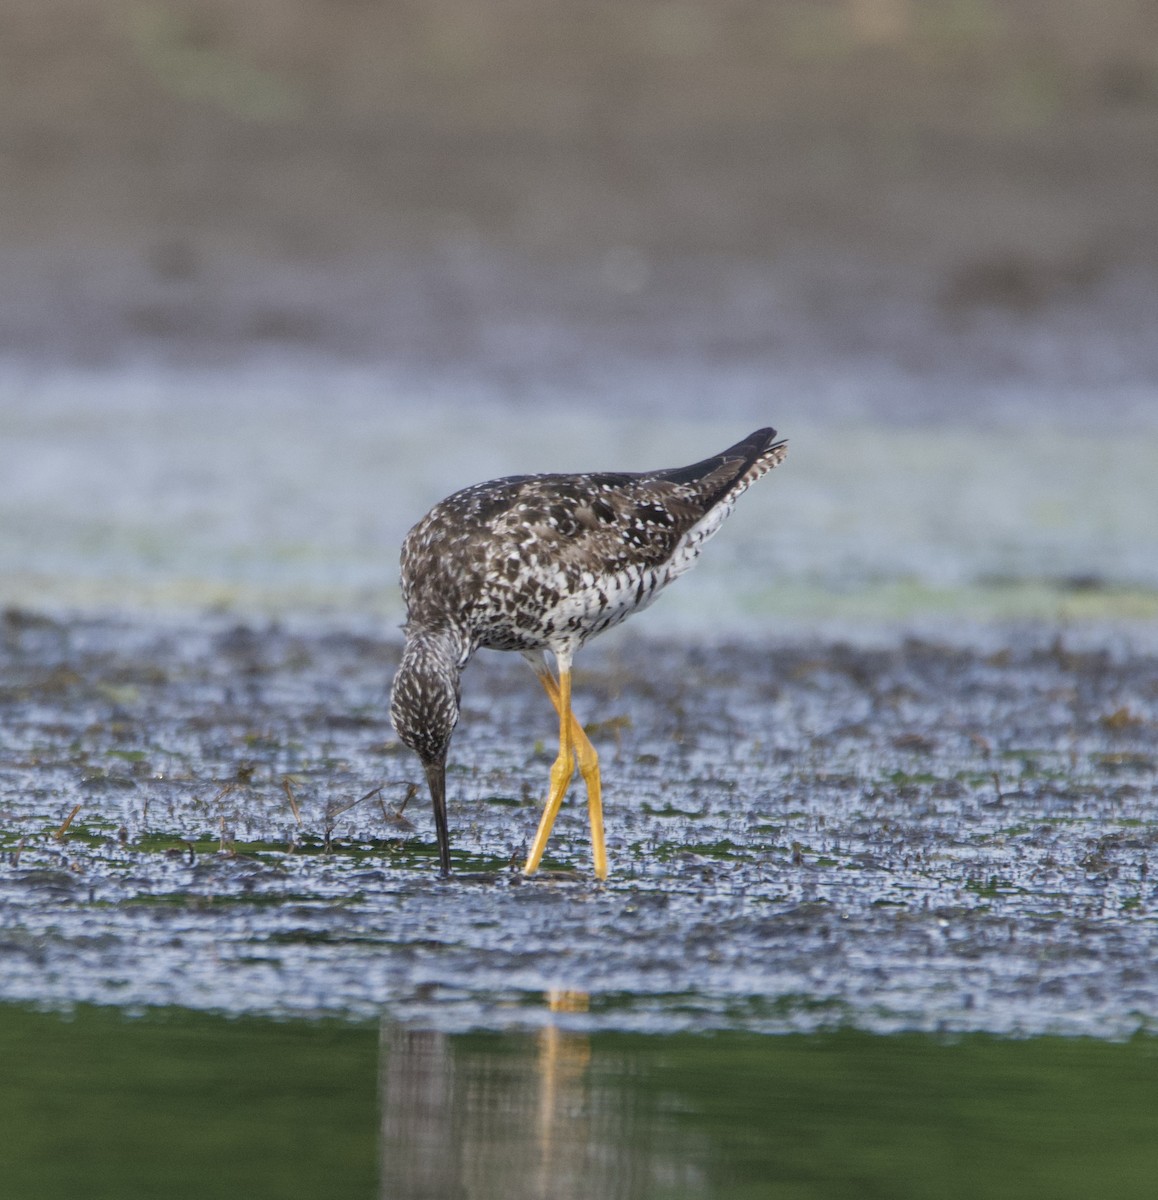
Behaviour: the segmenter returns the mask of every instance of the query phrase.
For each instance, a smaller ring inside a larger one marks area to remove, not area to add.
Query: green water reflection
[[[1045,1038],[1007,1042],[977,1035],[948,1041],[917,1035],[878,1037],[851,1032],[814,1036],[584,1034],[553,1025],[530,1033],[449,1035],[384,1025],[229,1019],[171,1009],[130,1018],[108,1009],[81,1009],[68,1018],[0,1006],[0,1191],[6,1198],[292,1196],[413,1198],[626,1197],[1150,1197],[1158,1177],[1158,1040],[1143,1037],[1124,1044]]]

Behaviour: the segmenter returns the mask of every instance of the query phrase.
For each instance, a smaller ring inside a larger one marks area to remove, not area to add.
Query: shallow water
[[[5,946],[0,998],[64,1007],[79,1002],[278,1015],[390,1016],[447,1032],[520,1024],[550,988],[587,992],[584,1029],[667,1033],[722,1029],[793,1033],[849,1025],[878,1032],[912,1030],[1122,1037],[1152,1027],[1158,1008],[1151,860],[1156,838],[1158,660],[1148,654],[1070,649],[1049,627],[1010,629],[1007,644],[989,651],[911,641],[871,650],[830,643],[733,642],[706,649],[665,641],[625,642],[584,654],[575,699],[603,756],[612,879],[592,882],[583,807],[574,796],[561,816],[541,874],[526,881],[520,871],[551,757],[553,715],[520,660],[485,654],[468,670],[448,777],[455,876],[441,881],[418,762],[394,741],[384,707],[399,642],[329,630],[238,626],[225,619],[175,623],[57,622],[11,612],[6,619],[0,709],[7,751],[0,781],[0,930]]]
[[[1029,410],[1019,418],[970,424],[950,405],[935,423],[902,425],[870,415],[843,415],[772,375],[760,396],[737,387],[706,406],[686,379],[662,415],[620,389],[595,404],[577,388],[524,408],[492,388],[463,389],[377,371],[328,371],[316,362],[305,367],[211,373],[135,370],[0,377],[0,602],[43,610],[198,612],[212,606],[247,615],[340,612],[340,620],[400,621],[396,558],[404,533],[439,497],[481,479],[513,473],[645,468],[690,462],[721,449],[760,425],[774,424],[790,442],[789,459],[745,496],[698,568],[669,590],[645,619],[647,631],[708,637],[814,629],[818,618],[843,623],[851,630],[942,617],[954,621],[1001,618],[1131,621],[1153,627],[1158,598],[1158,431],[1109,404],[1090,424],[1057,420],[1047,390],[1021,389]]]

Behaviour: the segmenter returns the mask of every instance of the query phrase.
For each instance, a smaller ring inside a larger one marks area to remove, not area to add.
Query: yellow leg
[[[597,753],[570,707],[570,671],[567,671],[567,701],[565,718],[560,685],[547,669],[536,669],[536,674],[562,721],[569,720],[573,751],[586,787],[591,831],[594,872],[598,879],[606,879],[608,872],[601,799],[601,780]],[[546,840],[544,833],[542,848],[537,835],[535,845],[538,850],[538,856],[532,851],[525,869],[528,874],[537,868]],[[555,821],[555,814],[551,814],[550,825]],[[542,820],[547,820],[547,809]],[[539,832],[543,833],[542,821]],[[546,833],[550,832],[549,824]]]
[[[560,717],[560,742],[559,753],[551,768],[549,795],[524,870],[524,874],[532,874],[538,869],[551,831],[563,799],[575,771],[573,732],[570,708],[571,679],[569,665],[561,667],[556,706]]]

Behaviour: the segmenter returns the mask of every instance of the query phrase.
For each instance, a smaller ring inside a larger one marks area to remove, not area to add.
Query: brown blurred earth
[[[1158,5],[1148,0],[820,0],[530,4],[516,0],[136,0],[4,0],[0,5],[0,352],[22,361],[104,364],[137,357],[218,362],[268,349],[431,366],[463,363],[512,372],[566,372],[594,356],[809,363],[831,355],[888,361],[916,374],[953,367],[984,376],[1052,372],[1090,384],[1158,381]]]

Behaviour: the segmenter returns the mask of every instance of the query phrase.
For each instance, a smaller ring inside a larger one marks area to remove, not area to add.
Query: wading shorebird
[[[637,473],[547,474],[504,478],[471,486],[438,503],[407,535],[401,552],[401,586],[408,613],[405,648],[392,687],[391,716],[400,740],[419,755],[429,784],[443,876],[451,871],[445,788],[446,751],[459,716],[461,672],[476,649],[515,650],[525,655],[559,715],[559,751],[551,769],[548,798],[523,871],[535,872],[577,764],[587,789],[595,876],[607,877],[598,755],[571,709],[572,656],[591,638],[649,605],[663,588],[694,564],[704,544],[730,514],[738,497],[755,481],[784,460],[787,444],[766,427],[717,455],[686,467]],[[551,651],[559,674],[553,674],[544,652]]]

